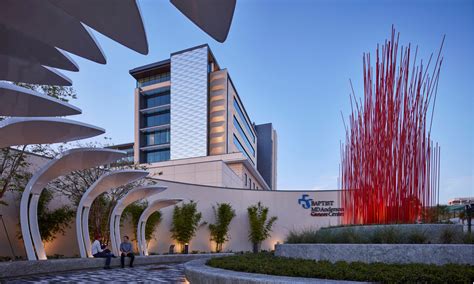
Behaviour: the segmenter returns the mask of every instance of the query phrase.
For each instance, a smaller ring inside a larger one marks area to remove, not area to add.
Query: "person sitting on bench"
[[[125,257],[130,257],[130,267],[133,267],[134,255],[132,251],[132,245],[129,241],[129,237],[128,236],[124,236],[123,238],[123,242],[120,244],[121,260],[121,267],[124,268],[125,262]]]
[[[105,266],[104,269],[110,269],[110,266],[111,258],[115,256],[109,250],[102,246],[100,240],[101,240],[101,236],[96,234],[95,239],[95,240],[92,244],[92,254],[94,258],[106,258]]]

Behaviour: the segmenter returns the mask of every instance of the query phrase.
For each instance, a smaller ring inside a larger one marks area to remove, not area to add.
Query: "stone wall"
[[[464,264],[474,265],[474,245],[454,244],[281,244],[276,246],[275,255],[283,257],[310,259],[319,261],[324,260],[332,262],[342,261],[351,262],[359,262],[372,263],[376,262],[393,263],[420,263],[441,265],[449,263]]]
[[[453,242],[458,243],[462,242],[463,232],[463,226],[459,224],[396,224],[392,225],[376,225],[356,226],[342,227],[328,228],[323,230],[336,233],[341,232],[345,230],[352,230],[356,233],[367,236],[380,230],[395,229],[397,233],[401,234],[403,236],[407,236],[411,233],[417,232],[423,234],[427,239],[426,243],[443,243],[442,234],[448,231],[453,234],[454,239]]]

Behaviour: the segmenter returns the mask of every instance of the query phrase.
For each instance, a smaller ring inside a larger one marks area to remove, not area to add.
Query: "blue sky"
[[[441,201],[446,202],[449,197],[474,196],[474,97],[472,85],[474,78],[474,2],[453,0],[441,1],[335,1],[295,0],[238,0],[233,22],[228,39],[224,44],[216,42],[195,26],[167,1],[139,0],[151,52],[146,56],[138,54],[95,32],[108,60],[107,65],[101,65],[73,56],[80,66],[80,73],[66,72],[73,81],[79,97],[73,103],[84,110],[77,119],[105,128],[115,144],[133,141],[133,97],[134,81],[127,71],[132,68],[168,58],[170,53],[204,43],[209,44],[221,66],[228,69],[250,116],[257,123],[272,122],[279,134],[278,189],[336,189],[340,159],[339,144],[344,138],[341,112],[346,116],[350,114],[349,94],[350,90],[349,79],[353,81],[357,97],[362,95],[362,52],[374,53],[377,43],[381,43],[390,35],[392,23],[401,34],[401,44],[417,44],[424,59],[439,48],[442,37],[446,33],[446,41],[443,53],[445,60],[441,75],[432,136],[441,146]]]

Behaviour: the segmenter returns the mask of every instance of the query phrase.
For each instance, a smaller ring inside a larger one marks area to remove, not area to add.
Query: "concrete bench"
[[[105,258],[70,258],[68,259],[56,259],[48,260],[24,261],[0,262],[0,279],[19,277],[30,275],[56,273],[77,270],[94,269],[103,268],[105,263]],[[218,253],[213,254],[184,254],[162,255],[140,256],[135,257],[134,265],[166,264],[167,263],[181,263],[193,260],[210,258],[228,255],[233,255],[229,253]],[[120,267],[120,257],[112,258],[111,267]],[[126,260],[126,264],[130,263],[128,257]]]

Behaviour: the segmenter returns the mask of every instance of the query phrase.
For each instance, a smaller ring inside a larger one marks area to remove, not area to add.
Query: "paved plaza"
[[[102,269],[88,270],[33,276],[11,279],[4,282],[6,283],[73,283],[108,282],[147,283],[153,282],[156,283],[188,283],[184,276],[184,264],[158,264],[154,265],[136,266],[132,268],[127,267],[123,269],[119,268],[113,268],[109,270]]]

